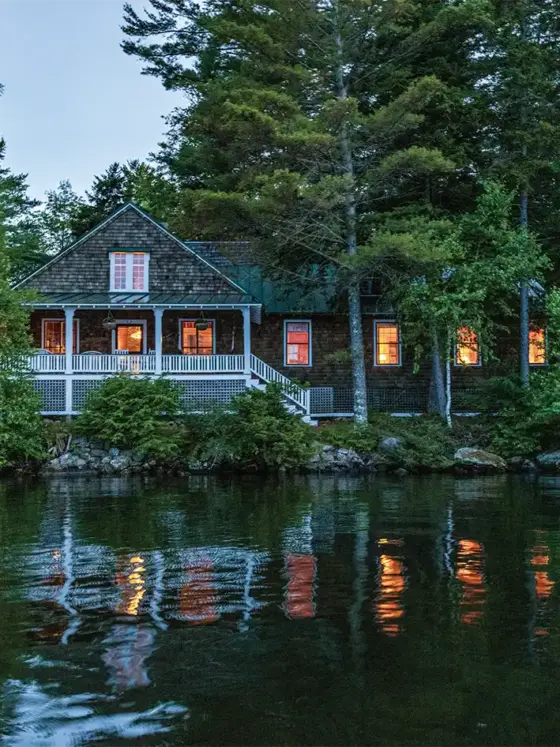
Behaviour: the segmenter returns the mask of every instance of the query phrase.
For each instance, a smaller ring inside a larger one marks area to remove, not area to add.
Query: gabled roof
[[[206,251],[197,252],[195,246],[211,247],[213,243],[197,242],[185,242],[180,239],[136,204],[132,202],[127,202],[112,213],[100,223],[75,242],[69,246],[17,284],[16,288],[23,286],[32,279],[80,247],[83,243],[105,227],[118,216],[129,210],[133,210],[151,223],[160,231],[191,255],[229,283],[236,292],[246,296],[246,290],[208,259],[211,253],[213,259],[220,254],[216,251],[212,252]],[[228,265],[227,261],[222,258],[221,265]]]

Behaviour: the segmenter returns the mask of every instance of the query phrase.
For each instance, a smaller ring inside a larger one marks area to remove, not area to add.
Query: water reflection
[[[485,601],[485,584],[483,572],[483,559],[484,549],[481,543],[470,539],[459,539],[457,553],[457,564],[456,577],[461,586],[460,615],[461,621],[467,625],[478,624],[482,620]]]
[[[0,671],[5,681],[3,728],[8,744],[43,746],[134,743],[159,744],[353,744],[378,743],[479,744],[478,722],[488,724],[489,744],[516,743],[501,731],[516,708],[503,708],[498,728],[485,710],[511,669],[512,682],[532,681],[517,674],[519,651],[539,651],[538,661],[556,663],[553,644],[558,632],[555,559],[560,549],[560,504],[548,502],[545,514],[530,512],[527,495],[539,506],[539,487],[519,483],[514,494],[506,479],[458,483],[448,478],[398,481],[378,477],[373,480],[297,479],[278,482],[189,480],[165,487],[141,480],[54,481],[22,495],[18,503],[0,493],[0,613],[2,617]],[[470,630],[460,647],[457,643],[457,619]],[[149,521],[130,522],[131,515],[149,517]]]
[[[398,553],[403,540],[382,538],[378,540],[378,545],[381,550],[379,558],[380,567],[378,579],[379,586],[374,604],[376,620],[385,634],[391,637],[397,636],[401,631],[401,624],[405,611],[403,601],[403,594],[406,588],[405,566],[401,558],[397,555],[388,554],[390,550]]]

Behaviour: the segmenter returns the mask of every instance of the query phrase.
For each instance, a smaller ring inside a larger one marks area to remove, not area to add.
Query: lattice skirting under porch
[[[105,377],[100,376],[95,378],[42,378],[34,380],[34,387],[41,399],[41,412],[46,415],[56,415],[75,414],[81,411],[89,394],[103,385]],[[241,393],[246,390],[247,379],[233,377],[224,379],[205,379],[173,380],[181,392],[181,400],[185,411],[198,411],[207,409],[214,404],[227,404],[233,396]]]
[[[368,387],[368,407],[374,411],[394,413],[424,413],[428,412],[429,396],[428,387],[411,387],[407,388],[391,387]],[[334,387],[311,387],[310,392],[310,416],[326,416],[330,415],[347,416],[353,414],[353,392],[352,388]],[[475,411],[477,407],[477,389],[461,389],[453,391],[453,412]]]

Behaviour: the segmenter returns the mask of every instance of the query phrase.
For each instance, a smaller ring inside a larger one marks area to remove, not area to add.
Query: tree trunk
[[[441,360],[441,355],[439,347],[439,342],[437,330],[433,327],[431,336],[432,340],[432,372],[429,411],[436,413],[444,420],[446,419],[446,397]]]
[[[451,362],[452,338],[451,331],[448,331],[447,340],[446,365],[446,394],[445,417],[446,422],[449,428],[452,428],[451,409],[452,400],[451,383]]]
[[[521,383],[523,387],[528,386],[529,382],[529,288],[527,280],[522,280],[520,288],[520,373]],[[528,224],[528,195],[526,191],[521,194],[520,201],[520,222],[522,227],[526,228]]]
[[[356,423],[366,423],[368,418],[367,409],[367,392],[361,304],[359,280],[353,276],[350,281],[348,289],[348,302],[352,363],[352,370],[354,401],[354,418]],[[354,164],[347,122],[343,122],[340,134],[341,172],[347,177],[348,183],[345,196],[345,206],[346,228],[345,243],[348,254],[354,255],[357,251],[356,209]],[[342,40],[339,28],[336,28],[335,38],[337,53],[336,82],[338,100],[344,100],[348,98],[347,86],[345,82],[343,66],[344,62]]]

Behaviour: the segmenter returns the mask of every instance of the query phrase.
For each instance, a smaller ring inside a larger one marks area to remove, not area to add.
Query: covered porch
[[[64,374],[68,375],[132,373],[154,375],[197,375],[236,374],[251,375],[251,321],[260,322],[260,306],[250,296],[232,295],[131,294],[61,293],[44,295],[32,304],[31,331],[35,351],[27,360],[28,369],[37,374]]]

